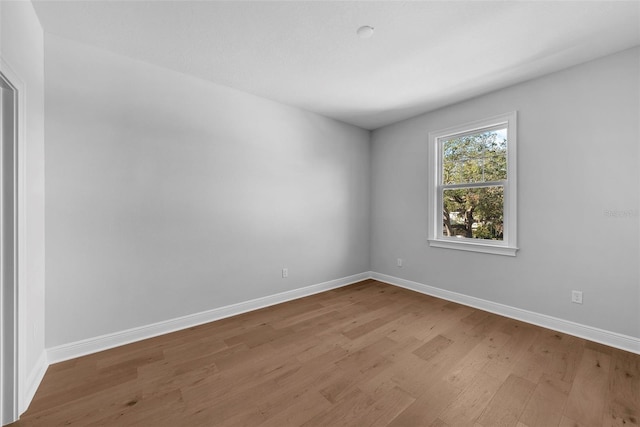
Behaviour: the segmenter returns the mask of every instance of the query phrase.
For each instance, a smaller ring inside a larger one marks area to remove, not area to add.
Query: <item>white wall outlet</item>
[[[288,268],[283,268],[282,271],[282,278],[287,278],[289,273],[288,272]]]
[[[583,295],[582,291],[573,290],[571,296],[571,301],[574,303],[578,304],[582,304],[583,302]]]
[[[403,259],[401,258],[397,258],[397,267],[402,267],[403,265]]]

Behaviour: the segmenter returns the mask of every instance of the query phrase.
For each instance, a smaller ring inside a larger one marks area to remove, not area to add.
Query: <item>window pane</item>
[[[449,139],[442,141],[443,184],[453,184],[494,181],[507,179],[507,128],[482,132]]]
[[[504,194],[503,186],[454,189],[444,189],[442,194],[443,206],[443,236],[457,236],[469,238],[496,240],[503,240]]]

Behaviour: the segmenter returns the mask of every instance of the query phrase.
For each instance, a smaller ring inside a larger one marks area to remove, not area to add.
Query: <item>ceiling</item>
[[[640,1],[344,1],[60,1],[33,1],[44,31],[71,39],[324,115],[368,129],[373,129],[487,92],[552,72],[640,44]],[[372,38],[360,39],[355,31],[364,24],[376,28]]]

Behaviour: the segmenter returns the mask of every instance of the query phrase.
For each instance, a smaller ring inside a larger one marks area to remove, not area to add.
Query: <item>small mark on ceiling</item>
[[[360,38],[365,39],[372,37],[372,36],[374,32],[374,27],[366,25],[357,29],[357,34]]]

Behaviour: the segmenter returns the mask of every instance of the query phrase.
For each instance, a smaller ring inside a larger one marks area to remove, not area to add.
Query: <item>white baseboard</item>
[[[371,272],[371,278],[383,282],[418,292],[465,305],[539,326],[568,334],[634,353],[640,354],[640,339],[633,337],[581,324],[546,315],[525,310],[458,293],[379,273]]]
[[[26,380],[24,391],[19,403],[19,413],[21,414],[26,411],[43,379],[49,365],[47,358],[46,350],[43,350],[35,365],[29,373]]]
[[[87,339],[47,349],[47,359],[50,364],[59,362],[138,341],[177,331],[266,307],[352,284],[370,278],[369,272],[362,273],[305,287],[218,308],[173,319]]]
[[[180,330],[292,300],[337,288],[371,278],[393,285],[476,308],[550,329],[558,331],[635,353],[640,355],[640,339],[542,314],[521,309],[399,278],[375,272],[366,272],[342,278],[235,304],[139,327],[87,339],[47,349],[46,360],[42,362],[42,366],[37,375],[30,376],[27,389],[32,397],[48,365],[70,359]]]

